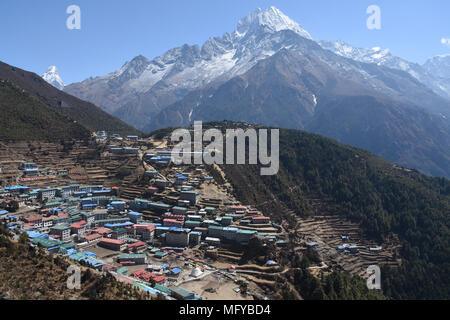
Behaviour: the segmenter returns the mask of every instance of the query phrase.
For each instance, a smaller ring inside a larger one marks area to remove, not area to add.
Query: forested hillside
[[[68,117],[57,112],[20,88],[6,81],[0,81],[0,139],[5,140],[41,140],[56,141],[70,139],[89,139],[90,133],[88,129]]]
[[[450,181],[444,178],[431,178],[409,169],[402,168],[362,150],[340,144],[330,139],[296,130],[280,130],[280,171],[276,176],[262,177],[258,166],[243,165],[224,165],[223,169],[227,178],[232,184],[238,199],[243,202],[256,205],[277,222],[290,217],[285,214],[286,208],[301,216],[318,214],[311,204],[310,199],[319,199],[326,213],[342,215],[359,224],[366,235],[372,239],[380,241],[393,234],[398,235],[402,246],[400,251],[403,261],[401,268],[383,268],[383,293],[394,299],[450,299],[450,281],[448,275],[450,271]],[[290,226],[295,227],[294,221],[290,221]]]

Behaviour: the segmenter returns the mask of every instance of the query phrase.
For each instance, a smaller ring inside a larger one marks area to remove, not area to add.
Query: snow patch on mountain
[[[360,48],[354,47],[342,41],[318,41],[323,48],[331,51],[338,55],[357,61],[374,64],[390,68],[404,71],[408,73],[413,77],[427,86],[440,95],[446,98],[450,98],[450,81],[447,80],[450,78],[450,55],[447,59],[438,56],[428,60],[426,64],[422,66],[416,63],[411,62],[395,56],[391,54],[389,49],[382,49],[378,46],[371,49]]]
[[[119,105],[124,105],[133,97],[146,93],[158,86],[158,90],[170,91],[180,99],[188,91],[204,87],[211,84],[223,82],[248,71],[260,61],[272,56],[282,49],[291,48],[291,44],[283,44],[278,32],[288,30],[309,40],[312,38],[309,33],[275,7],[270,7],[264,11],[259,9],[249,14],[238,22],[238,26],[234,32],[225,34],[221,37],[214,37],[207,40],[201,47],[197,45],[185,45],[170,50],[152,60],[139,56],[124,64],[121,69],[101,77],[85,80],[82,84],[83,89],[104,87],[107,91],[106,97],[101,97],[87,93],[86,96],[68,86],[67,91],[88,100],[94,97],[92,102],[97,104],[109,112],[114,112]],[[115,98],[116,92],[121,92],[119,97]]]
[[[290,30],[295,32],[301,36],[306,38],[312,40],[311,36],[307,31],[302,28],[302,26],[291,19],[287,16],[283,14],[280,10],[273,6],[271,6],[265,11],[263,11],[259,8],[255,11],[249,14],[238,22],[238,26],[235,35],[238,37],[242,37],[246,36],[250,32],[252,32],[256,29],[263,28],[265,32],[278,32],[284,30]]]
[[[439,55],[428,59],[424,65],[424,68],[431,73],[441,78],[448,79],[450,79],[450,54],[446,54],[448,55]]]
[[[42,78],[47,82],[60,90],[62,90],[64,87],[65,86],[63,82],[58,73],[57,67],[55,66],[50,66],[46,72],[42,75]]]

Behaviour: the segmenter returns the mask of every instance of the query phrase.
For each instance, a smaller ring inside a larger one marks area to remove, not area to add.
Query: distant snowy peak
[[[114,89],[124,86],[136,93],[141,93],[149,90],[160,81],[165,81],[165,86],[175,88],[177,90],[201,87],[217,80],[222,81],[237,75],[243,74],[259,61],[268,57],[285,47],[283,43],[279,43],[282,38],[273,36],[280,31],[289,30],[306,39],[312,39],[309,33],[275,7],[270,7],[264,11],[259,9],[249,14],[238,22],[238,28],[232,33],[226,33],[221,37],[213,37],[207,40],[201,47],[197,45],[184,45],[170,50],[153,60],[149,60],[142,56],[138,56],[129,62],[125,63],[121,69],[100,78],[107,81],[110,88]]]
[[[118,85],[122,84],[129,80],[137,78],[142,75],[142,74],[147,68],[151,62],[145,56],[139,55],[130,61],[125,63],[122,68],[117,71],[113,73],[111,78],[115,79]]]
[[[145,57],[141,55],[139,55],[130,61],[125,63],[121,69],[119,71],[120,75],[121,74],[125,72],[134,73],[138,74],[145,70],[146,67],[150,64],[150,60],[149,60]]]
[[[430,88],[436,93],[446,98],[450,99],[450,55],[439,56],[429,59],[423,66],[416,63],[410,62],[399,57],[392,55],[388,49],[383,50],[378,47],[367,49],[354,47],[342,41],[318,41],[323,48],[331,51],[338,55],[360,62],[369,63],[394,69],[405,71],[418,80]]]
[[[46,72],[42,75],[42,78],[47,82],[60,90],[62,90],[65,86],[63,82],[58,73],[56,66],[50,66]]]
[[[354,47],[342,41],[319,41],[319,43],[323,48],[334,52],[334,53],[344,57],[363,62],[368,63],[374,63],[380,65],[382,65],[393,58],[394,58],[388,49],[383,50],[379,47],[375,47],[371,49],[359,48]]]
[[[265,32],[278,32],[284,30],[290,30],[295,32],[301,36],[306,38],[312,40],[311,36],[307,31],[303,29],[301,25],[297,23],[284,14],[278,9],[272,6],[263,12],[261,9],[257,9],[256,11],[252,12],[238,22],[238,26],[235,34],[241,37],[245,36],[250,32],[263,28]]]
[[[450,77],[450,54],[446,54],[448,55],[441,55],[428,59],[424,65],[424,68],[429,72],[441,78],[449,79]]]

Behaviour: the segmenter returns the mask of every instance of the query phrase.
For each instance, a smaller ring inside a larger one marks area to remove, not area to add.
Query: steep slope
[[[437,176],[450,177],[450,127],[448,121],[439,116],[427,113],[421,109],[410,106],[397,101],[366,96],[358,97],[338,97],[328,100],[323,99],[316,109],[315,118],[305,127],[308,131],[320,134],[337,140],[343,143],[369,150],[375,154],[388,159],[400,165],[417,169],[427,174]]]
[[[111,275],[103,275],[98,272],[79,265],[81,272],[81,290],[71,290],[67,289],[68,267],[74,263],[65,258],[52,256],[46,253],[45,250],[32,248],[26,241],[26,237],[20,235],[19,242],[13,241],[12,236],[3,225],[0,225],[0,299],[19,300],[150,300],[151,296],[145,292],[141,291],[129,284],[119,282]]]
[[[248,72],[227,82],[216,89],[211,88],[192,93],[182,100],[165,109],[154,118],[147,130],[158,129],[162,123],[166,126],[186,126],[196,120],[208,121],[217,120],[245,121],[254,124],[261,124],[286,128],[304,129],[322,134],[342,142],[367,149],[402,165],[415,168],[429,174],[450,177],[450,125],[448,119],[428,112],[412,104],[404,103],[381,94],[365,86],[364,76],[353,73],[351,78],[338,74],[316,54],[300,54],[294,51],[284,50],[259,63]],[[389,79],[388,84],[403,91],[403,86],[408,80],[411,86],[416,80],[402,72],[397,77],[396,70],[360,63],[370,76],[380,79]],[[417,83],[414,96],[421,94],[437,100],[442,99]]]
[[[261,176],[259,165],[225,165],[221,166],[238,199],[244,203],[252,204],[278,222],[287,221],[292,233],[296,225],[292,220],[291,211],[300,217],[329,214],[342,216],[360,224],[365,234],[376,241],[382,241],[394,235],[398,236],[401,242],[400,254],[403,262],[400,268],[382,268],[382,292],[389,297],[397,299],[448,299],[450,295],[450,284],[448,274],[450,270],[450,229],[450,181],[443,178],[431,178],[410,170],[401,168],[362,150],[343,145],[326,138],[300,131],[281,129],[280,134],[280,172],[274,176]]]
[[[274,55],[260,61],[247,72],[224,83],[194,91],[181,100],[165,108],[157,115],[153,117],[144,131],[175,125],[185,125],[194,119],[217,120],[228,119],[254,122],[258,119],[238,116],[251,112],[264,116],[260,105],[269,92],[278,89],[287,83],[292,92],[286,96],[296,95],[301,97],[294,102],[285,97],[286,92],[277,96],[280,107],[273,100],[271,107],[264,110],[280,114],[275,119],[283,118],[288,120],[288,123],[276,122],[277,125],[288,128],[301,128],[309,119],[304,119],[294,126],[292,122],[299,119],[291,119],[283,105],[289,104],[298,111],[299,104],[308,104],[310,111],[322,96],[337,95],[357,95],[362,93],[373,96],[382,96],[420,107],[430,113],[439,115],[445,120],[450,118],[450,101],[439,96],[406,72],[372,64],[360,62],[343,57],[324,49],[315,42],[300,36],[290,30],[284,30],[277,33],[277,40],[288,48],[279,49]],[[331,80],[317,78],[317,74],[325,74]],[[242,87],[238,89],[239,79],[243,79]],[[335,82],[341,87],[335,91]],[[259,123],[271,125],[274,121]],[[264,35],[270,39],[273,35]],[[247,100],[252,102],[244,106]],[[274,119],[271,113],[268,119]],[[217,118],[209,118],[210,114]],[[316,85],[311,82],[317,81]]]
[[[369,90],[352,81],[338,76],[324,63],[314,56],[305,56],[292,51],[284,50],[272,57],[262,61],[244,75],[235,78],[218,87],[191,94],[187,97],[162,111],[151,123],[147,130],[152,130],[161,126],[184,126],[195,120],[211,121],[218,120],[246,121],[250,123],[257,123],[280,126],[287,128],[304,128],[309,121],[313,118],[318,99],[323,94],[360,94],[369,93]]]
[[[259,61],[274,54],[278,50],[288,45],[277,39],[277,34],[284,30],[290,30],[300,37],[311,39],[310,35],[297,23],[293,21],[273,6],[264,11],[258,9],[239,21],[237,28],[233,33],[225,33],[223,37],[211,38],[204,43],[202,47],[195,45],[191,46],[186,44],[178,48],[171,49],[161,56],[156,58],[151,61],[142,56],[138,56],[131,61],[124,64],[121,69],[110,74],[67,86],[64,91],[101,106],[105,110],[118,116],[141,129],[147,124],[153,115],[168,105],[177,101],[193,90],[217,83],[222,83],[237,75],[243,74]]]
[[[273,6],[264,11],[258,10],[249,14],[238,22],[236,30],[221,37],[211,38],[200,47],[186,45],[170,50],[163,55],[152,60],[139,56],[127,63],[118,71],[66,87],[66,91],[86,100],[93,102],[127,122],[147,131],[150,122],[155,126],[155,116],[169,106],[185,98],[191,101],[193,92],[217,87],[228,81],[249,71],[259,62],[287,49],[303,55],[314,56],[330,67],[337,76],[359,83],[370,89],[387,96],[417,105],[442,116],[450,117],[450,102],[433,93],[425,84],[444,95],[448,82],[437,80],[422,67],[392,56],[387,51],[351,48],[350,54],[344,54],[349,50],[341,44],[339,48],[314,41],[308,32]],[[159,123],[158,127],[165,127],[168,123]],[[396,69],[390,71],[381,66]],[[332,51],[323,49],[323,45]]]
[[[137,130],[118,119],[108,114],[92,104],[81,100],[61,91],[60,91],[35,74],[0,62],[0,80],[4,80],[9,81],[36,97],[42,102],[51,107],[60,113],[69,117],[83,125],[92,131],[105,130],[124,134],[129,133],[137,133]]]
[[[0,85],[0,140],[43,140],[56,141],[68,139],[86,139],[90,138],[90,133],[88,129],[72,120],[68,117],[60,114],[25,91],[9,82],[1,80]]]
[[[435,57],[422,66],[416,63],[413,63],[392,55],[388,49],[383,50],[379,47],[368,49],[354,47],[342,41],[319,41],[319,44],[325,49],[332,51],[338,55],[362,62],[374,64],[390,68],[404,71],[408,73],[413,77],[430,88],[436,93],[447,99],[450,99],[450,83],[448,80],[450,76],[443,77],[442,72],[450,75],[450,68],[449,64],[439,64],[440,57]]]

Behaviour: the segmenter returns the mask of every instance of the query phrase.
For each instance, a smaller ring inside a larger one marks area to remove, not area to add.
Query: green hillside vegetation
[[[255,165],[224,165],[223,169],[228,179],[232,184],[237,198],[244,203],[253,204],[278,222],[289,220],[290,228],[295,228],[296,222],[285,213],[290,210],[303,217],[325,213],[340,214],[360,224],[362,229],[369,238],[376,240],[383,240],[395,233],[400,238],[402,246],[400,253],[404,264],[399,268],[382,268],[383,291],[388,297],[396,299],[450,299],[450,234],[449,230],[450,208],[450,181],[444,178],[430,178],[415,171],[398,167],[365,151],[340,144],[332,140],[316,135],[294,130],[280,130],[280,171],[276,176],[261,177],[259,167]],[[310,199],[320,199],[320,209],[313,205]],[[216,172],[215,177],[221,179]]]
[[[386,300],[386,297],[378,290],[368,290],[365,280],[340,271],[334,271],[328,274],[322,274],[319,278],[312,275],[308,268],[320,262],[319,258],[316,251],[309,249],[302,254],[295,250],[295,247],[291,242],[282,250],[277,249],[274,244],[259,238],[252,238],[249,242],[248,246],[244,248],[244,254],[240,263],[249,264],[257,264],[262,261],[275,260],[284,268],[290,269],[285,273],[279,276],[274,287],[270,288],[274,294],[273,299],[292,300],[298,300],[300,295],[304,300]]]
[[[38,140],[54,141],[74,139],[89,139],[90,133],[88,129],[68,117],[57,112],[20,88],[6,81],[0,81],[0,139],[5,140],[27,140],[31,139]]]

